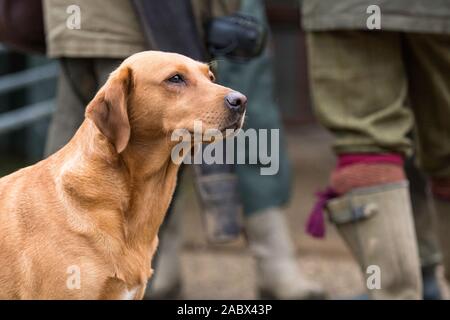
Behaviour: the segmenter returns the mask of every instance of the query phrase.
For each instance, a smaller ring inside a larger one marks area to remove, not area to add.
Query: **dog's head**
[[[149,139],[153,139],[171,135],[176,129],[185,129],[193,133],[195,121],[201,121],[203,131],[210,129],[217,129],[223,132],[227,129],[237,129],[241,127],[243,121],[246,105],[246,97],[240,93],[214,83],[214,76],[207,65],[178,54],[148,51],[136,54],[125,60],[118,69],[113,72],[106,83],[87,107],[86,112],[86,117],[92,120],[100,131],[115,147],[118,153],[122,152],[127,146],[131,139],[144,143]]]

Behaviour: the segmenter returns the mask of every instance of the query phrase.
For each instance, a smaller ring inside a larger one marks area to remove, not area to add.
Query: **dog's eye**
[[[169,82],[177,84],[185,83],[184,77],[179,74],[177,74],[173,76],[166,80]]]

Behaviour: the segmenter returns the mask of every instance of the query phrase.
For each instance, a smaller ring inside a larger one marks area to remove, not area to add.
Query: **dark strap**
[[[195,21],[190,0],[167,0],[161,1],[133,0],[133,2],[136,12],[139,17],[146,37],[150,47],[163,51],[167,51],[179,53],[190,57],[196,60],[206,60],[206,50],[200,38]]]
[[[84,109],[94,97],[101,84],[100,84],[94,68],[95,59],[85,58],[69,58],[63,57],[59,59],[62,73],[63,73],[68,84],[73,93],[76,97]]]

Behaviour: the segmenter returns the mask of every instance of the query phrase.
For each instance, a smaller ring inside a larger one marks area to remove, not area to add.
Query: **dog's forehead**
[[[136,68],[136,70],[150,68],[155,68],[159,69],[174,67],[182,67],[186,69],[202,69],[200,70],[208,69],[208,66],[202,63],[180,54],[164,52],[154,51],[145,51],[133,55],[128,58],[123,63]]]

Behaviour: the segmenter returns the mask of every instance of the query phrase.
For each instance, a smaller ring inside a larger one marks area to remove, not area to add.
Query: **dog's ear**
[[[107,82],[97,95],[89,104],[86,109],[86,117],[92,120],[103,135],[107,137],[110,142],[115,146],[117,152],[120,153],[125,149],[129,141],[131,128],[129,121],[127,104],[129,92],[132,85],[132,70],[128,67],[123,67],[113,72]]]

